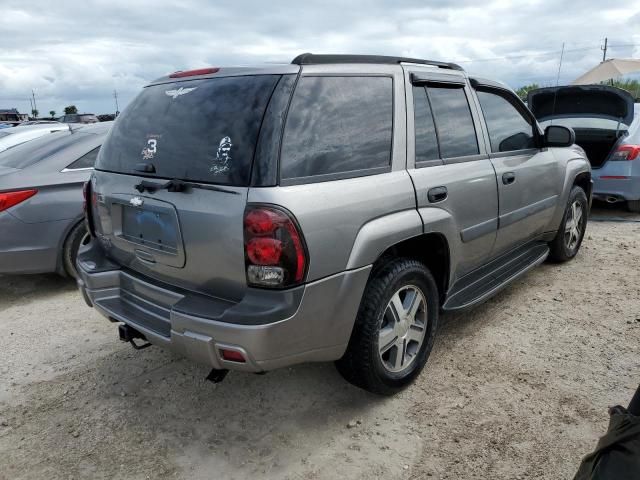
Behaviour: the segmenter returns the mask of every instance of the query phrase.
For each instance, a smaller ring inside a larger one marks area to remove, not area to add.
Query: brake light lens
[[[246,272],[248,285],[271,288],[286,288],[299,284],[303,281],[308,261],[304,240],[299,228],[292,215],[279,208],[268,206],[250,206],[245,209],[244,220],[244,237]]]
[[[636,159],[640,153],[640,145],[623,145],[619,146],[613,154],[611,160],[614,161],[630,161]]]
[[[0,212],[8,209],[24,201],[33,196],[37,193],[37,189],[28,189],[30,190],[25,190],[6,192],[0,192]]]
[[[216,73],[221,69],[217,68],[203,68],[201,69],[197,69],[185,71],[178,71],[173,73],[169,75],[169,78],[179,78],[193,76],[203,75]]]

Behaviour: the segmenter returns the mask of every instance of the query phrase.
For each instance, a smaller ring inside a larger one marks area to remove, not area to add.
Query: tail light
[[[250,206],[245,209],[244,220],[244,240],[247,283],[253,286],[273,288],[285,288],[300,284],[304,279],[308,261],[304,240],[299,228],[293,217],[288,213],[278,208],[269,206]]]
[[[615,151],[612,156],[611,161],[630,161],[636,159],[640,153],[640,145],[620,145]]]
[[[31,189],[27,190],[23,190],[6,192],[0,192],[0,212],[8,209],[24,201],[33,196],[37,193],[37,189]]]
[[[91,205],[94,205],[96,202],[96,197],[91,188],[91,181],[86,181],[83,186],[83,194],[84,200],[83,202],[84,220],[86,230],[88,231],[91,237],[95,237],[95,233],[93,227],[92,216],[92,212]],[[92,203],[89,206],[89,200]]]

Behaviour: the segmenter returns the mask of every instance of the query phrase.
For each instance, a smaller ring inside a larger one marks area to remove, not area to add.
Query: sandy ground
[[[582,456],[590,450],[608,425],[607,406],[628,402],[640,378],[640,217],[604,209],[595,215],[600,221],[590,223],[581,254],[572,262],[563,266],[544,264],[479,308],[466,314],[445,316],[428,366],[414,385],[393,399],[372,396],[345,383],[330,364],[312,364],[259,375],[231,373],[221,385],[204,381],[207,370],[157,348],[137,352],[117,340],[116,328],[83,303],[71,282],[52,276],[0,276],[0,479],[134,478],[297,479],[353,478],[571,479]]]

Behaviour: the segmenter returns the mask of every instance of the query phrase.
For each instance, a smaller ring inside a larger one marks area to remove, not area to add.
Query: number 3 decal
[[[157,140],[152,138],[148,140],[148,151],[155,154],[156,152]]]

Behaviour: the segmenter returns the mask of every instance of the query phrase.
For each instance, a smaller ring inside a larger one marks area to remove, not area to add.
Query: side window
[[[319,77],[301,77],[295,91],[286,122],[281,157],[281,179],[291,179],[330,174],[337,174],[390,167],[391,157],[393,110],[393,83],[390,77]]]
[[[463,88],[439,87],[428,86],[428,93],[435,119],[442,158],[451,158],[479,154],[479,149],[474,125],[466,95]]]
[[[488,130],[490,139],[492,152],[505,152],[526,149],[535,147],[535,139],[531,122],[520,113],[514,104],[500,94],[487,91],[478,91],[477,93]]]
[[[434,121],[426,91],[425,86],[414,86],[413,91],[415,135],[415,161],[417,165],[420,162],[437,159],[439,158],[438,144]]]
[[[66,168],[70,170],[74,169],[93,168],[99,151],[101,147],[97,147],[76,160],[66,167]]]

